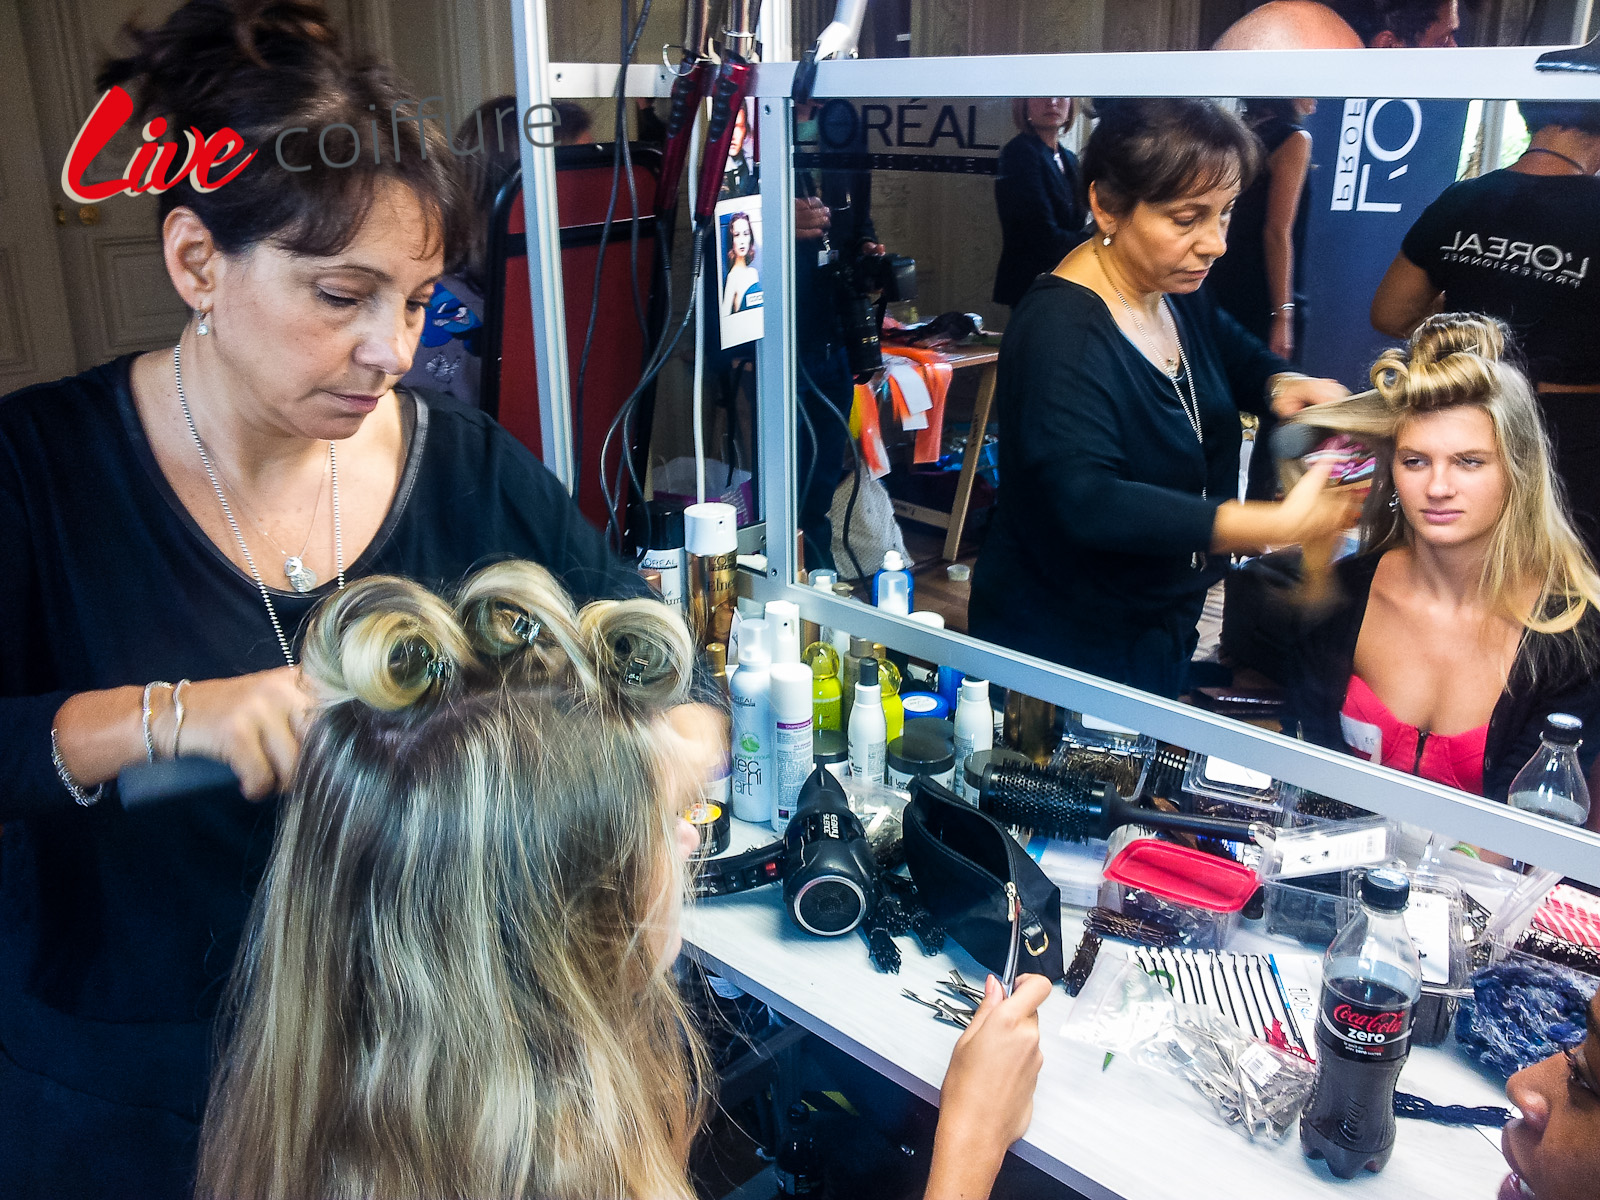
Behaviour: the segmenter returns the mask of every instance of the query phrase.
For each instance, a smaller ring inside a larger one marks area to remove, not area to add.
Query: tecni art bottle
[[[865,780],[883,783],[886,767],[887,729],[879,680],[878,660],[870,657],[861,660],[848,727],[848,757],[851,776]]]

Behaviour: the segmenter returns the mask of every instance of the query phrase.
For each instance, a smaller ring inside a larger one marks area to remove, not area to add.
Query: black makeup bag
[[[903,841],[906,860],[920,898],[937,922],[981,964],[1010,985],[1018,974],[1041,974],[1055,982],[1064,976],[1060,891],[1000,823],[924,775],[911,780],[910,801],[903,813]]]

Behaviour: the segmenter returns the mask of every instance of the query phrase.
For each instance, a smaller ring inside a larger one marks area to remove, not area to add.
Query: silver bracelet
[[[51,759],[60,780],[77,804],[86,807],[94,805],[102,796],[105,784],[96,785],[92,791],[85,791],[72,776],[59,751],[57,730],[53,727],[50,734],[51,742]]]
[[[172,688],[172,684],[165,681],[153,681],[146,684],[143,690],[141,704],[141,719],[143,740],[147,755],[147,762],[155,763],[155,750],[152,732],[152,698],[153,690],[158,687]]]
[[[178,681],[173,691],[173,699],[175,722],[172,750],[172,756],[175,760],[179,755],[179,742],[186,713],[186,709],[182,698],[184,689],[189,686],[191,681],[185,678]]]

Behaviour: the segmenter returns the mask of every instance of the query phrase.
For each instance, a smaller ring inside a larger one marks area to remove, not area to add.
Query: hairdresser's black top
[[[1538,748],[1546,716],[1562,711],[1579,717],[1587,730],[1578,754],[1586,775],[1600,754],[1600,738],[1593,733],[1600,725],[1600,674],[1580,660],[1574,635],[1525,634],[1509,679],[1490,717],[1484,759],[1484,795],[1504,802],[1514,776]],[[1347,749],[1339,716],[1353,672],[1356,646],[1381,554],[1363,554],[1337,563],[1338,600],[1327,609],[1304,622],[1288,659],[1296,673],[1288,683],[1289,717],[1284,726],[1292,730],[1296,721],[1305,740],[1336,749]],[[1590,610],[1582,620],[1593,645],[1600,636],[1600,615]]]
[[[55,710],[74,692],[164,680],[222,678],[284,665],[257,586],[198,529],[158,468],[129,393],[129,357],[0,399],[0,793],[0,1054],[87,1097],[198,1118],[205,1093],[211,1018],[273,836],[275,804],[248,804],[236,793],[124,814],[113,793],[88,809],[74,804],[51,766],[50,731]],[[348,576],[398,573],[432,586],[451,584],[487,560],[516,555],[548,565],[579,596],[640,594],[643,582],[609,553],[552,474],[484,414],[418,394],[400,486],[387,518]],[[291,635],[332,584],[306,596],[276,592],[273,602]]]
[[[992,297],[997,304],[1016,305],[1039,274],[1053,270],[1066,254],[1085,239],[1088,213],[1082,193],[1081,170],[1076,156],[1063,146],[1054,150],[1032,131],[1019,134],[1005,145],[998,158],[994,192],[1003,237]]]
[[[969,614],[973,634],[1071,665],[1073,648],[1087,638],[1104,639],[1178,620],[1192,628],[1206,589],[1221,576],[1227,558],[1212,555],[1200,571],[1191,567],[1191,555],[1209,548],[1215,509],[1239,492],[1240,410],[1264,411],[1267,379],[1288,366],[1201,294],[1170,296],[1198,399],[1205,444],[1199,444],[1170,380],[1123,335],[1099,295],[1053,274],[1040,276],[1016,308],[1000,351],[997,392],[1001,486],[998,507],[978,560]]]
[[[1600,384],[1600,340],[1594,333],[1600,322],[1600,179],[1589,175],[1547,176],[1500,170],[1451,185],[1417,220],[1402,242],[1403,256],[1426,271],[1432,283],[1443,291],[1445,310],[1487,313],[1506,321],[1516,335],[1534,381],[1567,384]]]

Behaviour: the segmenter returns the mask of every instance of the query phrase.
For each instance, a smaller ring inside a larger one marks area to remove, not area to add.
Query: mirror
[[[1467,789],[1505,792],[1506,762],[1483,780],[1483,730],[1500,689],[1491,680],[1472,703],[1454,686],[1425,701],[1378,678],[1356,714],[1345,700],[1362,613],[1317,635],[1323,659],[1307,664],[1299,631],[1307,611],[1295,553],[1231,554],[1210,513],[1220,499],[1276,495],[1280,481],[1267,436],[1265,342],[1275,345],[1296,372],[1365,390],[1373,360],[1399,342],[1371,325],[1372,301],[1421,213],[1458,180],[1521,159],[1529,136],[1514,104],[1406,99],[1223,102],[1249,123],[1266,167],[1231,209],[1227,251],[1201,283],[1153,288],[1173,294],[1169,317],[1151,300],[1159,331],[1116,319],[1143,282],[1185,268],[1184,229],[1209,215],[1166,202],[1146,229],[1138,210],[1113,212],[1113,245],[1085,244],[1065,281],[1031,282],[1058,264],[1063,222],[1085,220],[1083,200],[1069,184],[1092,126],[1085,102],[915,98],[902,101],[833,99],[796,113],[797,493],[807,566],[833,568],[867,604],[887,550],[911,562],[912,609],[936,612],[946,627],[1144,689],[1396,763],[1403,741],[1426,775]],[[1559,289],[1587,271],[1587,253],[1555,236],[1431,224],[1408,243],[1429,268],[1453,260]],[[1480,739],[1454,775],[1433,757],[1460,733]],[[1517,630],[1494,626],[1501,679],[1517,653]],[[1174,319],[1182,348],[1165,380],[1153,351],[1170,347]],[[1394,664],[1406,638],[1389,629],[1378,661]],[[1538,746],[1517,737],[1510,773]],[[881,321],[885,368],[872,370]],[[1386,724],[1411,716],[1409,741]],[[856,470],[844,420],[858,428]],[[1416,731],[1439,723],[1432,751]],[[1392,455],[1372,468],[1387,487]],[[1336,550],[1358,548],[1354,532]]]

